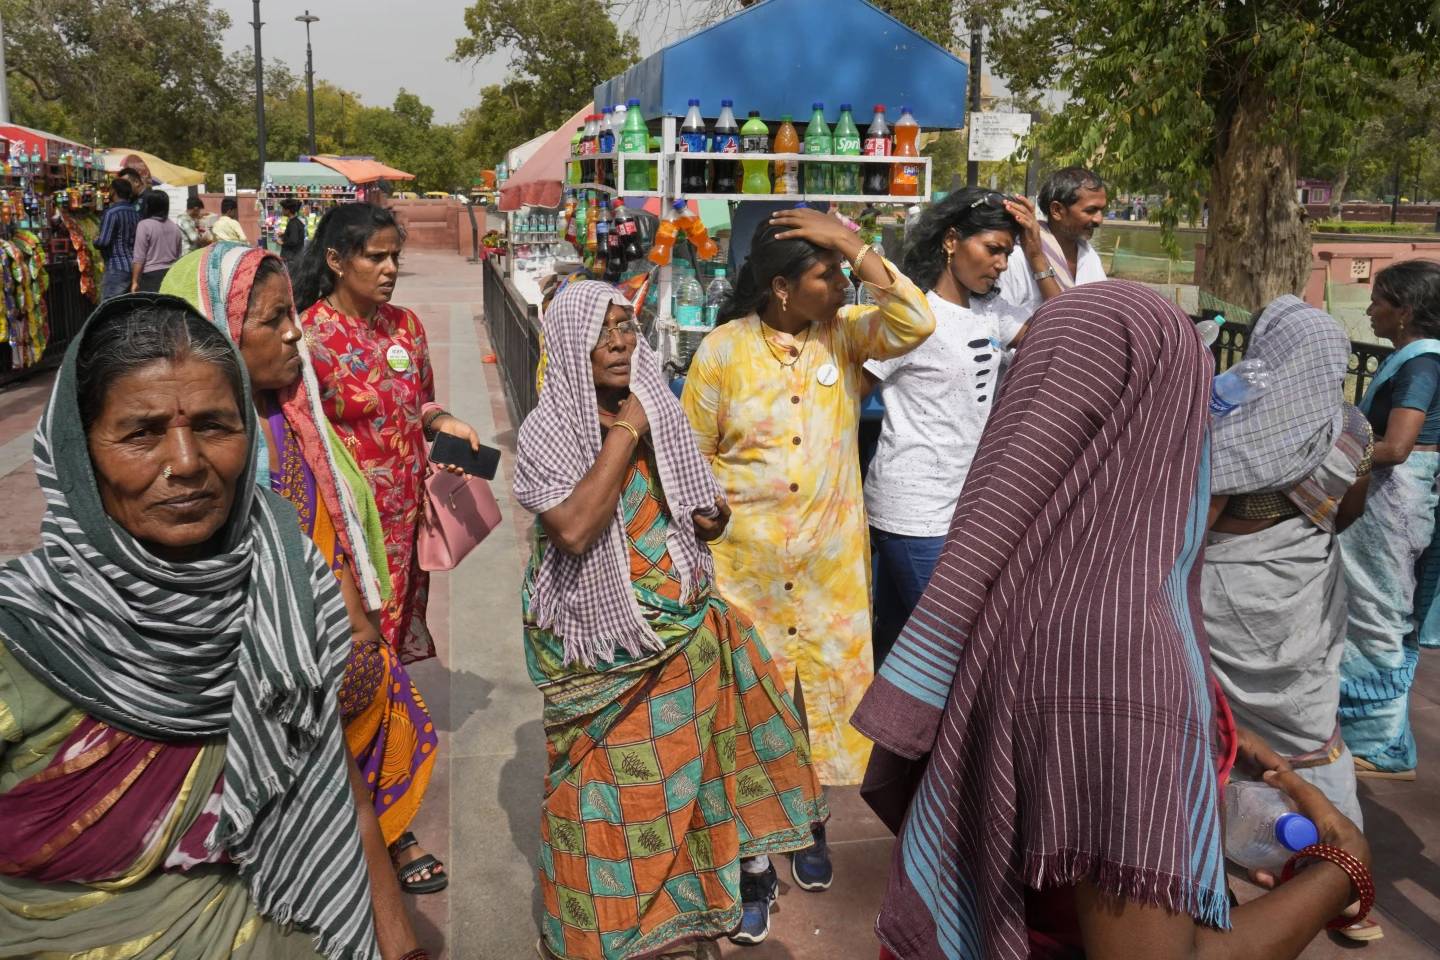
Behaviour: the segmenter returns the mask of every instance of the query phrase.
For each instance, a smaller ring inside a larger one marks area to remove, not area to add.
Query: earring
[[[171,465],[166,465],[162,472],[162,478],[166,480],[172,479],[173,471]]]
[[[782,308],[782,312],[788,311],[788,297],[781,296],[781,300]]]
[[[950,267],[953,259],[953,251],[947,250],[947,254],[946,265],[947,269]]]

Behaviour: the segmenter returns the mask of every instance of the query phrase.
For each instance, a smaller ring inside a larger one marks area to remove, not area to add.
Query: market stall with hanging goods
[[[762,202],[778,205],[818,204],[842,214],[927,203],[932,193],[931,160],[918,152],[921,131],[954,130],[966,124],[967,64],[865,0],[764,0],[665,48],[595,88],[596,113],[575,136],[568,176],[576,235],[598,275],[623,282],[637,271],[653,272],[643,310],[652,339],[672,372],[683,373],[695,346],[713,325],[714,310],[706,311],[705,264],[725,252],[676,201],[726,202],[737,229],[749,230],[757,220],[743,205]],[[605,229],[607,199],[626,209],[626,198],[657,196],[670,227],[662,222],[649,257],[639,265],[626,253],[620,270],[612,263],[616,245]],[[624,127],[618,130],[614,117],[623,107]],[[748,250],[748,236],[729,238]]]
[[[16,124],[0,124],[0,268],[7,280],[4,308],[0,313],[0,386],[42,368],[43,361],[57,357],[81,326],[98,297],[103,263],[93,244],[106,197],[104,165],[91,147],[61,136]]]
[[[278,251],[285,224],[284,200],[298,200],[305,209],[307,236],[312,235],[320,217],[329,208],[341,203],[354,202],[357,196],[357,187],[342,174],[327,165],[315,162],[271,162],[265,164],[263,185],[257,196],[261,240],[267,248]]]
[[[146,182],[155,181],[171,187],[205,186],[205,172],[191,169],[165,160],[148,152],[126,148],[109,148],[101,152],[101,159],[106,173],[115,174],[126,168],[136,170]]]

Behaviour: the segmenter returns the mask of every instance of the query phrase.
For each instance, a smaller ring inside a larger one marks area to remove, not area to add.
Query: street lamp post
[[[261,47],[261,30],[263,23],[260,18],[260,0],[253,0],[253,13],[255,73],[257,133],[259,169],[259,189],[264,190],[266,158],[266,143],[267,139],[265,119],[263,75],[263,61]]]
[[[304,22],[306,31],[307,45],[306,80],[307,86],[307,118],[309,155],[314,156],[317,152],[315,126],[313,74],[313,56],[310,35],[310,25],[321,18],[310,14],[308,8],[303,15],[293,18],[298,22]]]

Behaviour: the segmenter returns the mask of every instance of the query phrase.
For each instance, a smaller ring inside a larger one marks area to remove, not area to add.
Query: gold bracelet
[[[852,273],[858,276],[863,262],[872,250],[872,245],[866,243],[862,248],[858,255],[852,261]]]
[[[630,433],[638,446],[641,438],[637,428],[628,422],[624,420],[617,419],[612,423],[611,428],[619,427],[624,429]]]

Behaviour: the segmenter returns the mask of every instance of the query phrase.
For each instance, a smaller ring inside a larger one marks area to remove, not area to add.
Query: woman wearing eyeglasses
[[[997,390],[1001,354],[1025,323],[1026,314],[998,296],[998,283],[1019,237],[1036,230],[1036,218],[1028,200],[1007,198],[997,192],[968,188],[952,194],[923,213],[911,232],[903,271],[924,291],[936,319],[935,333],[915,350],[894,359],[872,359],[864,365],[867,376],[878,382],[885,415],[878,444],[865,479],[865,502],[876,559],[874,657],[878,669],[927,585],[949,529],[952,516]]]

